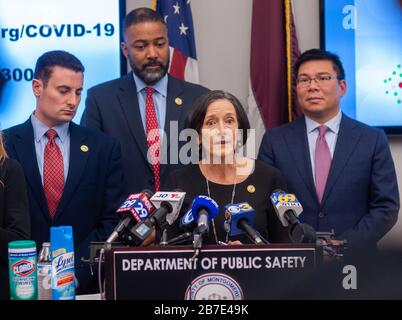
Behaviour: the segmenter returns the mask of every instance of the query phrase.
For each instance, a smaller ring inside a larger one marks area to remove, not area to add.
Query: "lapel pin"
[[[177,97],[176,99],[175,97],[175,101],[176,105],[181,106],[183,104],[183,100],[181,98]]]
[[[82,152],[88,152],[89,150],[88,146],[86,145],[81,145],[80,149],[81,149]]]
[[[256,189],[254,185],[248,185],[247,187],[247,191],[250,193],[254,193]]]

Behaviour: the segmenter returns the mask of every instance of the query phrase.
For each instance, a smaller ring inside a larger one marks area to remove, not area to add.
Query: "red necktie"
[[[330,151],[326,140],[325,135],[328,129],[326,126],[322,125],[319,128],[319,134],[316,141],[315,158],[315,167],[316,189],[317,197],[320,203],[321,203],[326,184],[332,160]]]
[[[62,155],[60,150],[58,146],[55,141],[56,136],[57,138],[57,132],[53,129],[51,129],[46,132],[46,136],[48,137],[48,141],[45,147],[44,156],[44,168],[43,172],[44,178],[44,189],[45,195],[47,202],[50,215],[52,219],[53,219],[61,197],[64,189],[64,168]]]
[[[158,124],[153,97],[154,89],[149,87],[145,88],[147,94],[146,97],[146,129],[148,149],[148,157],[151,162],[153,169],[155,184],[155,191],[158,191],[160,187],[160,175],[159,177],[160,169],[160,137]]]

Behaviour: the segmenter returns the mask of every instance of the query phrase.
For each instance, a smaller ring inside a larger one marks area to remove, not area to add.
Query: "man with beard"
[[[179,134],[184,127],[184,123],[190,107],[194,100],[208,90],[202,86],[179,80],[167,74],[169,63],[169,45],[167,35],[167,28],[163,19],[154,11],[148,8],[139,8],[130,12],[123,20],[123,40],[121,47],[123,53],[130,63],[132,71],[123,77],[96,86],[88,90],[86,108],[81,121],[83,125],[98,129],[117,138],[121,144],[123,156],[123,164],[126,181],[127,193],[139,192],[145,188],[158,191],[170,173],[178,164],[170,163],[169,158],[171,141],[177,141],[178,137],[170,137],[177,122]]]

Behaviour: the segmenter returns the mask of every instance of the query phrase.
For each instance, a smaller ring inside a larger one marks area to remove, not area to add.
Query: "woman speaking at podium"
[[[284,178],[278,170],[268,165],[244,156],[241,150],[246,142],[250,127],[246,113],[238,99],[228,92],[217,90],[208,92],[195,101],[190,111],[187,121],[187,127],[196,131],[198,148],[193,145],[191,150],[199,150],[199,155],[192,163],[172,173],[164,189],[171,190],[178,188],[186,192],[186,197],[183,204],[180,217],[191,208],[193,200],[197,195],[204,195],[215,200],[219,207],[219,212],[216,217],[209,222],[209,233],[204,239],[204,244],[219,244],[224,243],[231,244],[250,243],[249,237],[243,235],[231,236],[227,221],[225,226],[225,205],[247,202],[254,210],[254,227],[260,234],[264,238],[271,242],[290,242],[286,230],[281,224],[270,201],[270,195],[277,189],[286,189]],[[168,230],[169,239],[184,232],[180,225],[180,218]],[[255,146],[255,141],[248,142]]]

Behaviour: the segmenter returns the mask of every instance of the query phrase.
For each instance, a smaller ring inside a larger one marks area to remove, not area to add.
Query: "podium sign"
[[[287,245],[271,244],[260,246],[249,245],[235,246],[207,246],[203,248],[197,257],[193,259],[194,250],[189,247],[113,248],[106,253],[105,267],[106,285],[106,299],[148,299],[225,300],[260,299],[283,298],[288,297],[290,292],[294,293],[301,279],[313,272],[319,260],[319,255],[315,247],[311,245]]]

